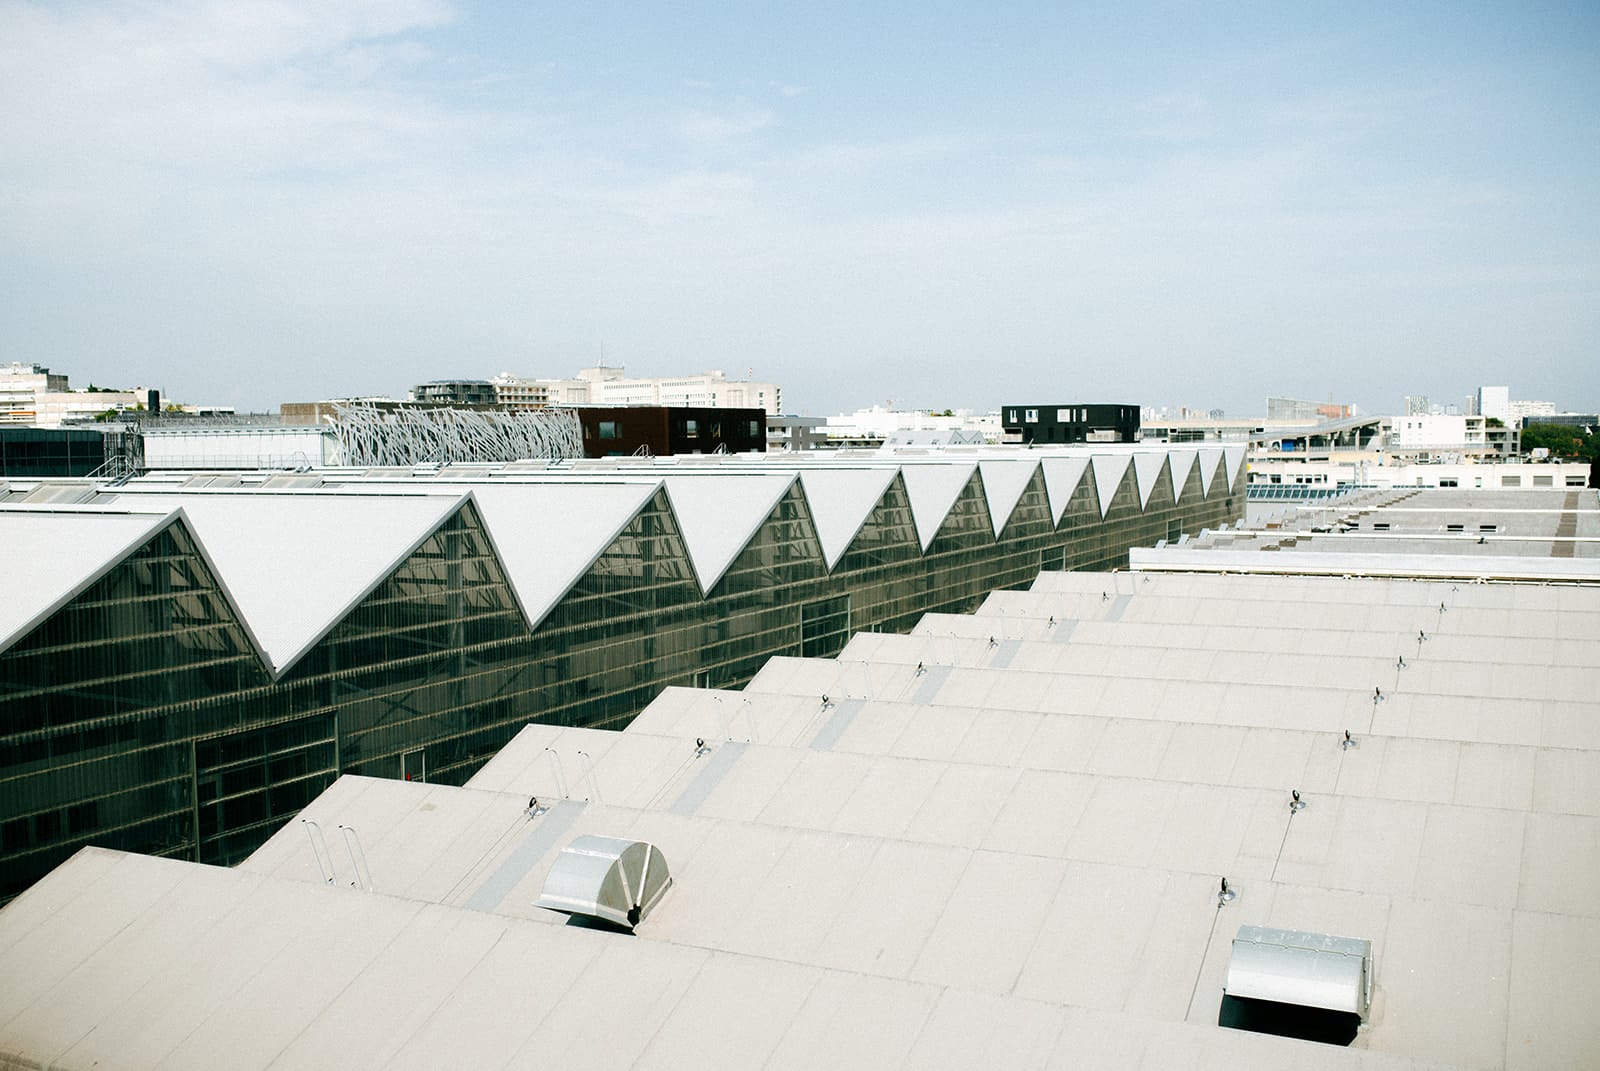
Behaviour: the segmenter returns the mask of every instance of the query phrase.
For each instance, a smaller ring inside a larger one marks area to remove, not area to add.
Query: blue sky
[[[1600,409],[1600,11],[1592,5],[1002,5],[499,5],[436,1],[0,5],[0,360],[39,361],[84,382],[162,385],[170,396],[261,409],[289,400],[402,391],[419,380],[500,372],[562,377],[601,358],[644,375],[720,368],[782,383],[788,409],[824,414],[871,404],[989,409],[1014,399],[1125,401],[1260,413],[1269,393],[1352,402],[1391,411],[1406,393],[1452,402],[1485,383],[1575,409]]]

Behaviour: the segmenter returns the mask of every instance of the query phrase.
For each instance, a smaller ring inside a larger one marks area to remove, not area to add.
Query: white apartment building
[[[690,376],[662,377],[628,377],[622,367],[582,368],[572,380],[523,379],[504,372],[491,380],[499,400],[506,404],[571,404],[683,406],[763,409],[770,417],[782,413],[781,388],[775,383],[750,380],[730,380],[721,369]]]
[[[46,366],[23,362],[10,362],[0,365],[0,424],[34,425],[37,418],[39,395],[54,392],[65,392],[68,388],[68,376],[51,374]]]
[[[920,410],[895,410],[876,405],[850,413],[827,417],[826,431],[833,440],[887,440],[901,433],[914,432],[946,432],[955,431],[977,433],[987,442],[999,442],[1003,434],[999,412],[976,414],[970,410],[953,411],[947,416]]]

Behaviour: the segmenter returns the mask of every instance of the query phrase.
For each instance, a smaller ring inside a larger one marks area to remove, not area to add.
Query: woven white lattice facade
[[[337,403],[333,430],[338,442],[341,462],[347,465],[399,466],[436,463],[499,462],[535,458],[566,458],[583,456],[581,425],[574,410],[558,408],[501,412],[452,409],[383,409],[368,402]]]

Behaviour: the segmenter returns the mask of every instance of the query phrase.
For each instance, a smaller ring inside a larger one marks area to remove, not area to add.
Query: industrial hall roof
[[[1,652],[168,523],[187,527],[274,678],[284,675],[426,539],[468,502],[479,512],[530,629],[536,627],[659,491],[666,496],[702,593],[709,594],[786,494],[803,497],[815,525],[827,570],[836,566],[896,480],[903,484],[925,552],[962,494],[975,480],[998,538],[1030,483],[1041,480],[1057,523],[1076,491],[1091,484],[1104,514],[1116,496],[1142,510],[1161,479],[1173,500],[1187,505],[1197,490],[1187,474],[1198,468],[1203,497],[1217,481],[1232,489],[1240,478],[1241,450],[1028,450],[999,448],[923,455],[819,456],[790,461],[741,456],[446,467],[411,470],[330,470],[306,474],[160,474],[115,485],[102,481],[0,481],[0,541],[28,565],[16,571],[0,619]]]
[[[973,616],[928,615],[911,636],[857,634],[838,659],[774,658],[743,692],[670,688],[623,732],[531,725],[462,788],[345,776],[233,871],[86,848],[0,914],[0,1054],[49,1066],[211,1067],[223,1052],[232,1067],[1209,1067],[1258,1068],[1579,1067],[1600,1064],[1600,727],[1600,588],[1580,585],[1139,573],[1043,573],[1030,591],[995,592]],[[596,835],[655,846],[672,881],[631,936],[536,904]],[[1335,989],[1358,1002],[1348,1047],[1218,1026],[1228,998],[1264,989],[1289,1004]]]
[[[1132,561],[1137,568],[1242,572],[1416,576],[1458,579],[1507,579],[1600,582],[1600,501],[1593,489],[1398,489],[1332,498],[1323,504],[1298,505],[1276,520],[1238,530],[1205,532],[1176,544],[1134,550]]]

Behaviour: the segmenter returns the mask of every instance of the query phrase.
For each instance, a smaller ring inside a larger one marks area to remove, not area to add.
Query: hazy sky
[[[1267,394],[1336,399],[1391,412],[1408,392],[1452,402],[1485,382],[1589,412],[1600,407],[1600,4],[1437,4],[1125,5],[884,3],[712,4],[281,2],[0,3],[0,360],[40,361],[84,384],[159,384],[173,398],[274,409],[280,401],[403,390],[426,378],[566,375],[601,358],[642,375],[720,369],[780,382],[790,411],[823,414],[869,405],[993,408],[1007,401],[1124,401],[1262,413]]]

